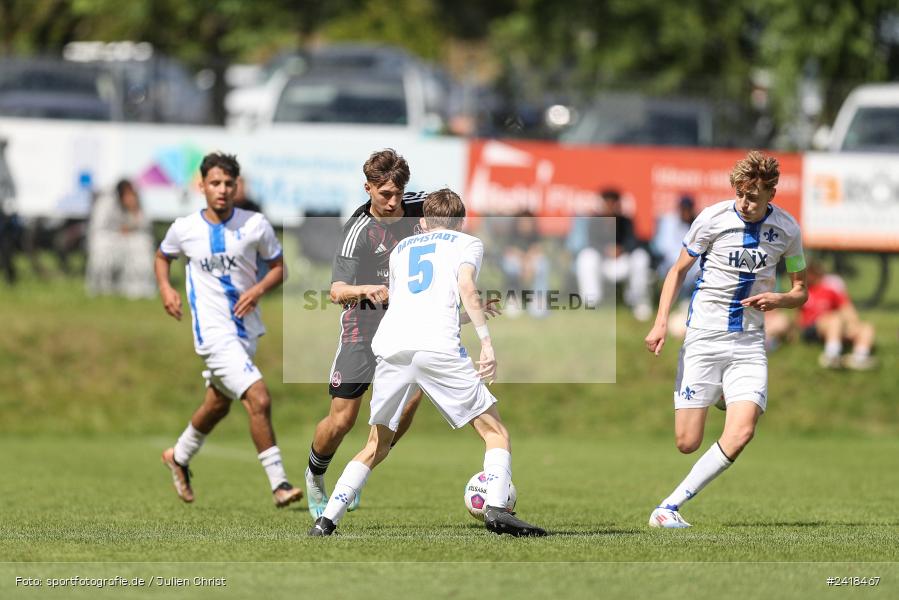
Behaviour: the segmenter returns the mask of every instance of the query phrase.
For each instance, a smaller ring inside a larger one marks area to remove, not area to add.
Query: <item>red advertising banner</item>
[[[658,217],[675,209],[680,197],[687,194],[693,197],[699,210],[718,201],[734,197],[729,181],[729,175],[736,161],[745,156],[746,150],[720,150],[644,147],[565,146],[553,143],[486,140],[476,140],[470,144],[466,199],[471,215],[512,215],[527,211],[537,216],[568,217],[575,215],[596,215],[600,205],[599,192],[606,188],[616,188],[622,193],[624,211],[633,216],[638,236],[647,239],[651,237]],[[780,162],[781,174],[775,202],[801,220],[802,157],[794,153],[774,153]],[[543,228],[543,234],[562,234],[566,231],[548,231],[568,224],[567,219],[549,219]]]

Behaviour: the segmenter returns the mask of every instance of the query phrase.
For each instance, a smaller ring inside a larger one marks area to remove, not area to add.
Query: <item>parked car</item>
[[[868,84],[857,87],[850,93],[839,110],[832,129],[823,128],[816,135],[816,145],[837,152],[899,152],[899,82],[890,84]]]
[[[701,100],[657,98],[633,94],[612,93],[604,94],[595,100],[593,104],[583,111],[573,125],[560,135],[560,141],[567,143],[584,144],[615,144],[681,146],[709,146],[713,144],[713,110],[709,104]]]
[[[113,114],[112,99],[104,85],[102,70],[90,65],[72,64],[52,59],[1,59],[0,64],[0,115],[12,117],[95,120],[110,120]]]
[[[226,100],[230,123],[249,125],[282,123],[340,123],[393,125],[434,132],[443,128],[447,120],[453,83],[444,73],[401,50],[387,46],[359,44],[338,44],[304,52],[294,53],[289,59],[279,55],[280,68],[264,70],[270,73],[260,85],[234,91]]]
[[[125,54],[99,51],[112,44],[94,42],[80,42],[67,45],[65,55],[71,58],[0,58],[0,116],[111,121],[202,124],[210,121],[211,95],[183,66],[173,59],[152,51],[136,57]]]

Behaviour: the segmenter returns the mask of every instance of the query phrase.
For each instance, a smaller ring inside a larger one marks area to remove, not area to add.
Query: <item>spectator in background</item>
[[[262,212],[261,207],[258,203],[251,198],[248,191],[246,182],[243,176],[238,176],[237,181],[234,202],[236,207],[253,212]]]
[[[580,294],[586,305],[595,306],[602,301],[603,285],[607,283],[616,284],[626,282],[624,301],[632,309],[636,319],[646,322],[652,315],[652,309],[649,303],[650,255],[636,237],[633,221],[622,212],[620,191],[611,188],[601,191],[604,208],[600,216],[615,217],[615,238],[611,239],[611,232],[605,219],[591,219],[588,228],[588,244],[578,253],[575,264]]]
[[[507,290],[515,292],[506,305],[507,314],[512,317],[516,316],[519,310],[526,308],[533,317],[541,317],[547,314],[546,298],[549,276],[549,263],[543,248],[535,217],[530,212],[524,211],[515,216],[504,250],[501,266],[505,277]]]
[[[696,216],[695,203],[692,197],[688,195],[684,195],[679,199],[676,210],[660,217],[657,223],[656,232],[651,244],[652,250],[661,258],[656,270],[660,277],[664,278],[677,259],[684,244],[684,239],[692,223]],[[698,265],[695,270],[688,272],[684,284],[685,295],[689,296],[695,276],[698,272]]]
[[[684,240],[696,215],[695,203],[692,197],[688,195],[684,195],[679,199],[676,210],[660,217],[656,227],[656,233],[651,243],[651,249],[660,260],[656,270],[659,278],[663,280],[676,261],[684,245]],[[688,310],[688,300],[691,296],[700,272],[698,260],[690,268],[685,277],[679,296],[679,301],[671,313],[668,327],[669,333],[677,337],[683,337],[686,332],[686,322]]]
[[[827,273],[819,262],[811,261],[807,268],[808,300],[798,314],[798,330],[805,341],[824,343],[824,350],[819,357],[819,364],[822,368],[835,369],[843,367],[855,370],[870,370],[878,365],[871,353],[875,338],[875,330],[872,324],[861,320],[846,290],[845,284],[839,276]],[[775,345],[781,340],[789,337],[793,328],[788,318],[777,310],[766,317],[766,333],[769,346]],[[844,356],[842,354],[844,341],[852,344],[852,352]]]
[[[156,296],[153,274],[153,253],[154,243],[151,230],[152,224],[142,211],[136,190],[130,181],[123,179],[117,183],[113,193],[100,195],[92,208],[88,230],[87,288],[91,295],[120,294],[130,298],[144,298]]]
[[[16,280],[16,271],[14,261],[17,240],[20,228],[15,214],[6,212],[2,198],[0,198],[0,269],[9,285],[13,285]]]

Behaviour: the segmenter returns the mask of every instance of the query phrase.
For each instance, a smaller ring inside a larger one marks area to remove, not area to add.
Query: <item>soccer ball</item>
[[[480,472],[471,477],[466,486],[464,494],[464,501],[466,508],[473,518],[484,521],[484,511],[486,507],[487,499],[487,478],[483,472]],[[517,491],[514,485],[510,481],[509,492],[506,506],[509,510],[513,510],[517,500]]]

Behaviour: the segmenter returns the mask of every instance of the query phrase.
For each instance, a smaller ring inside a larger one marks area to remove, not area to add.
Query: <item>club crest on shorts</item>
[[[334,371],[331,377],[330,382],[331,386],[336,388],[340,386],[342,382],[342,377],[340,371]]]

